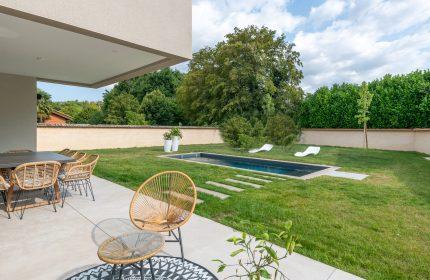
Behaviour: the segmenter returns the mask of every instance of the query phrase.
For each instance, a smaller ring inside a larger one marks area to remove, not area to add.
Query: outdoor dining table
[[[0,153],[0,169],[13,169],[22,164],[26,163],[46,161],[55,161],[63,164],[76,161],[75,159],[57,153],[51,152],[20,152],[16,153]],[[16,209],[12,209],[11,204],[11,200],[14,196],[15,188],[10,187],[7,194],[8,200],[7,207],[9,211],[18,210],[21,208],[19,207],[14,208]],[[61,197],[59,185],[57,180],[54,186],[55,198],[55,203],[59,202]],[[24,207],[29,208],[47,204],[49,202],[41,203],[40,202],[29,205],[27,205]]]

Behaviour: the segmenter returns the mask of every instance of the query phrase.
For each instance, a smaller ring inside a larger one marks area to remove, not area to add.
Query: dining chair
[[[3,200],[5,208],[6,213],[7,211],[8,219],[10,219],[10,214],[7,207],[7,198],[6,193],[9,187],[9,185],[6,181],[3,176],[0,175],[0,190],[1,196]]]
[[[65,149],[64,149],[57,153],[64,155],[65,155],[71,150],[67,148]]]
[[[166,242],[179,242],[182,260],[184,260],[184,254],[180,227],[186,223],[190,218],[194,211],[197,199],[197,194],[195,185],[189,176],[184,173],[176,171],[167,171],[155,175],[144,182],[136,191],[131,202],[129,212],[130,218],[133,223],[138,229],[159,232],[166,232],[171,236],[173,235],[174,240],[166,240]],[[176,228],[178,236],[174,231]]]
[[[61,164],[54,161],[47,161],[43,162],[37,162],[27,163],[17,166],[11,173],[10,184],[10,188],[18,187],[17,196],[14,203],[12,212],[14,211],[18,202],[23,195],[22,201],[28,199],[28,194],[35,191],[42,190],[45,197],[49,204],[52,204],[55,212],[56,212],[55,199],[55,193],[54,186],[57,181],[58,174]],[[21,209],[20,219],[22,219],[27,205],[25,204],[20,207]]]
[[[82,195],[81,187],[83,187],[87,197],[89,191],[92,197],[93,201],[95,201],[95,198],[92,186],[91,179],[92,174],[97,163],[100,155],[90,155],[85,158],[83,162],[79,162],[79,163],[72,166],[67,170],[65,174],[59,176],[63,190],[62,199],[62,207],[64,207],[64,204],[69,187],[78,188]]]
[[[9,168],[0,168],[0,175],[7,181],[9,181],[11,171],[13,170]],[[17,149],[13,150],[9,150],[6,152],[4,153],[9,154],[24,153],[29,152],[33,152],[32,150],[26,149]]]

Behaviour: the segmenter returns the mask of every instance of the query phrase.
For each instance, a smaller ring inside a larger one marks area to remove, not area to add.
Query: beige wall
[[[17,149],[36,149],[36,104],[37,100],[36,93],[36,82],[35,78],[20,76],[5,74],[0,74],[0,152],[4,152],[8,150]]]
[[[81,126],[77,125],[75,126],[64,127],[58,126],[59,127],[39,126],[37,129],[37,147],[39,151],[45,151],[60,150],[65,148],[69,148],[78,150],[91,149],[114,148],[144,147],[153,146],[163,146],[163,134],[170,129],[166,127],[133,127],[91,126]],[[183,138],[180,143],[186,145],[191,144],[204,144],[223,143],[218,128],[191,128],[182,127]]]
[[[409,151],[416,151],[430,154],[430,129],[372,129],[368,131],[368,139],[370,148],[390,150]],[[306,144],[349,147],[364,147],[364,139],[362,130],[358,129],[302,129],[301,143]]]
[[[62,24],[70,26],[61,26],[67,29],[76,28],[72,31],[86,30],[106,36],[164,52],[186,58],[191,58],[192,52],[191,42],[192,10],[192,0],[186,0],[89,0],[44,0],[30,1],[0,0],[0,12],[11,14],[36,21],[32,16],[48,19],[53,22],[43,22],[51,25]]]

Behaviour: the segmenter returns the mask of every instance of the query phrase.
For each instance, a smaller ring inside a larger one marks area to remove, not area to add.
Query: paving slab
[[[264,187],[261,185],[257,184],[243,181],[229,178],[226,178],[228,179],[224,179],[229,182],[230,182],[244,185],[253,187],[258,189],[259,188]]]
[[[344,172],[333,170],[335,171],[330,171],[324,174],[325,175],[335,177],[351,179],[356,180],[362,180],[368,177],[368,175],[364,174],[354,173],[348,172]]]
[[[36,280],[62,280],[90,267],[101,263],[97,256],[98,246],[109,237],[136,230],[129,220],[128,210],[134,191],[100,178],[94,177],[92,181],[96,200],[92,201],[89,197],[80,196],[78,192],[71,192],[71,196],[67,198],[64,208],[59,207],[58,212],[54,213],[51,206],[45,206],[26,210],[23,220],[19,220],[16,214],[12,214],[12,219],[8,220],[6,216],[0,215],[0,279],[17,280],[29,279]],[[193,215],[187,224],[182,227],[185,257],[209,269],[222,280],[233,272],[228,270],[216,274],[217,264],[211,260],[216,259],[231,260],[229,255],[235,248],[225,240],[234,235],[239,235],[233,229],[197,215]],[[319,280],[360,279],[348,273],[295,253],[281,263],[281,268],[291,280]],[[168,243],[161,254],[173,256],[180,256],[180,251],[177,243]],[[277,251],[283,249],[276,247]]]
[[[265,179],[249,176],[242,175],[238,174],[237,174],[234,176],[241,178],[257,181],[267,183],[273,182],[271,180]]]
[[[198,187],[196,187],[197,191],[200,192],[216,197],[222,200],[226,199],[230,197],[229,195],[225,194],[210,190]]]
[[[224,188],[228,190],[236,192],[241,192],[245,190],[240,188],[239,188],[229,185],[217,182],[209,181],[207,181],[206,184],[218,187]]]

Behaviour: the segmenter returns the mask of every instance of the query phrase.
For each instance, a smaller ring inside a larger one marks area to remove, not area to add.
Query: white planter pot
[[[180,138],[178,136],[174,136],[172,140],[172,151],[176,152],[177,150],[178,152]]]
[[[165,140],[164,143],[164,152],[171,152],[172,146],[172,140]]]

